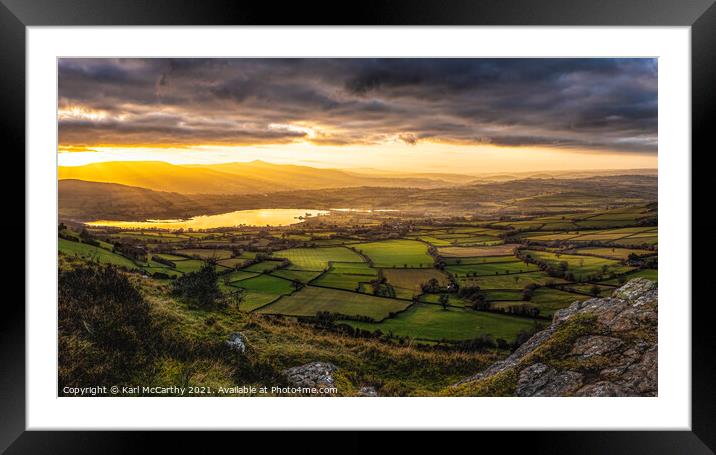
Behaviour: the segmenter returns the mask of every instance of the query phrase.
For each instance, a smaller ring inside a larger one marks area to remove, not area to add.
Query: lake
[[[130,229],[182,229],[186,230],[190,228],[196,230],[238,226],[242,225],[251,226],[285,226],[302,222],[306,216],[312,217],[329,214],[327,210],[303,209],[257,209],[255,210],[242,210],[215,215],[204,215],[182,220],[157,220],[135,221],[117,221],[101,220],[85,223],[94,226],[106,226]]]

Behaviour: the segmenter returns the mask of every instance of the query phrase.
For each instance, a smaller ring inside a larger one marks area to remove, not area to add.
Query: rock
[[[536,363],[524,369],[520,372],[515,394],[520,397],[537,396],[549,397],[558,396],[566,396],[576,391],[582,386],[583,380],[583,374],[571,371],[567,371],[559,372],[553,368],[541,363]]]
[[[637,278],[632,280],[631,280],[613,293],[612,297],[619,299],[630,301],[635,301],[650,293],[657,291],[657,283],[643,278]]]
[[[596,335],[594,336],[586,336],[578,338],[575,342],[570,353],[572,355],[582,359],[588,359],[594,356],[601,356],[609,354],[620,348],[625,343],[618,338]]]
[[[624,389],[614,383],[607,381],[598,381],[600,382],[593,383],[583,387],[573,395],[581,397],[622,397],[628,395]]]
[[[282,372],[290,385],[297,387],[319,388],[324,387],[334,387],[335,383],[332,375],[338,368],[333,364],[326,362],[313,362],[307,364],[287,369]]]
[[[361,387],[358,393],[358,396],[367,397],[378,397],[378,396],[377,392],[374,387],[368,386],[363,386],[365,387]]]
[[[657,329],[658,315],[658,294],[657,283],[641,278],[636,278],[615,291],[611,297],[591,299],[573,303],[569,307],[556,312],[549,327],[533,336],[506,359],[495,363],[486,369],[453,385],[459,387],[477,381],[488,384],[487,380],[502,372],[515,374],[504,376],[516,378],[513,395],[521,396],[656,396],[658,389]],[[573,325],[569,322],[580,315]],[[557,346],[553,340],[559,340]],[[578,331],[572,327],[580,327]]]
[[[245,336],[239,332],[231,334],[226,342],[227,345],[234,350],[240,353],[245,353],[247,348],[247,340]]]

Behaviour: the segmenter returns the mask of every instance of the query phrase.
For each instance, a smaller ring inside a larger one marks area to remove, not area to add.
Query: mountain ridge
[[[71,167],[62,165],[58,169],[58,180],[70,179],[106,183],[113,183],[145,188],[157,191],[172,192],[184,194],[257,194],[280,191],[321,189],[364,186],[430,188],[448,186],[452,183],[436,179],[408,177],[375,177],[353,174],[337,169],[322,169],[305,166],[275,164],[258,161],[247,163],[234,163],[178,165],[156,161],[112,161]]]

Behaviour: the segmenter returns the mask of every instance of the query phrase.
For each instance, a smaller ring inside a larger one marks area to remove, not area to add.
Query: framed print
[[[708,280],[692,255],[693,239],[709,238],[708,225],[695,222],[697,202],[706,194],[694,177],[708,166],[693,166],[694,150],[705,149],[713,95],[716,8],[710,1],[678,3],[504,2],[500,4],[387,2],[359,9],[353,16],[320,18],[294,6],[280,12],[219,2],[200,5],[154,3],[148,11],[138,2],[2,2],[7,150],[24,150],[26,174],[26,306],[9,308],[3,323],[3,446],[10,453],[123,451],[162,436],[144,430],[482,430],[481,437],[503,440],[495,430],[525,431],[514,442],[549,452],[640,453],[711,453],[716,445],[709,308],[696,292]],[[173,442],[197,444],[190,436],[178,432]]]

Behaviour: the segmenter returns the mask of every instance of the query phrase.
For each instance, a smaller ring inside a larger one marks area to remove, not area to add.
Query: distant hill
[[[379,177],[351,173],[334,169],[321,169],[304,166],[272,164],[260,161],[245,163],[228,163],[205,165],[175,165],[164,162],[129,162],[105,162],[73,167],[59,166],[58,175],[59,180],[72,179],[96,182],[114,183],[151,189],[156,191],[175,192],[185,194],[255,194],[302,189],[319,189],[363,186],[432,188],[448,186],[453,184],[437,178],[419,177],[399,177],[393,176]]]
[[[176,193],[159,192],[148,189],[110,183],[89,182],[78,180],[69,179],[58,182],[59,206],[59,213],[61,218],[85,221],[101,219],[139,219],[156,218],[160,219],[189,217],[201,211],[204,204],[213,202],[202,197],[200,201],[189,196]]]
[[[596,208],[652,203],[657,200],[657,177],[644,175],[629,175],[568,179],[528,179],[436,188],[358,186],[339,188],[273,191],[258,195],[254,193],[234,194],[184,194],[158,191],[126,185],[83,181],[71,179],[59,181],[59,209],[61,218],[83,221],[103,219],[116,220],[132,220],[180,218],[221,213],[238,210],[266,208],[299,208],[328,209],[333,208],[394,209],[423,214],[453,215],[466,214],[483,216],[506,215],[524,215],[557,211],[584,211]]]

